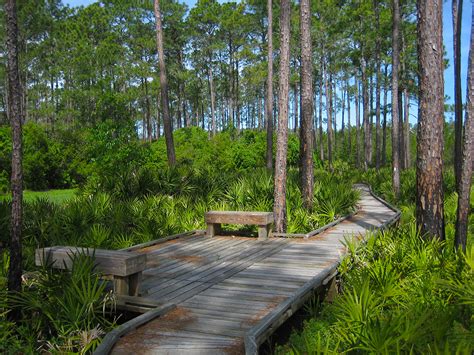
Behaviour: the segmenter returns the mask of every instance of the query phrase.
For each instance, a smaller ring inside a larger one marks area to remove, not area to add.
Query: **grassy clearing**
[[[32,202],[38,199],[43,199],[53,203],[61,204],[68,200],[69,200],[75,196],[77,192],[77,189],[52,189],[54,190],[40,191],[34,191],[24,190],[24,202]],[[11,199],[11,194],[0,194],[0,201],[6,201]]]

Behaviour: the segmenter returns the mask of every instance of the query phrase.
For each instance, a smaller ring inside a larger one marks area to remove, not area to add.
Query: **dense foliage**
[[[402,173],[402,192],[401,199],[402,221],[399,227],[383,232],[378,232],[368,238],[366,243],[347,242],[349,254],[340,265],[339,294],[333,303],[314,304],[310,309],[314,318],[306,321],[303,331],[293,333],[287,345],[278,350],[282,353],[338,353],[348,351],[376,353],[469,353],[474,346],[474,306],[472,302],[474,298],[474,220],[470,219],[468,254],[458,253],[452,248],[456,215],[457,195],[454,191],[454,178],[452,173],[445,174],[445,192],[446,242],[422,238],[416,227],[414,217],[414,170]],[[390,200],[393,196],[389,169],[385,171],[360,173],[357,178],[371,183],[377,193]],[[471,210],[474,210],[474,192],[471,196]]]

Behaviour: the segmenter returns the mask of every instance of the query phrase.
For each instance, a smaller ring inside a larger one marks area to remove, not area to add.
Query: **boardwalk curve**
[[[361,193],[358,212],[316,235],[306,238],[271,238],[261,242],[254,238],[222,237],[207,238],[204,233],[191,233],[179,238],[171,239],[155,244],[129,248],[135,252],[145,253],[147,257],[147,268],[143,273],[144,279],[140,287],[140,295],[158,302],[160,306],[120,326],[107,335],[95,354],[243,354],[256,354],[260,345],[310,297],[315,289],[334,277],[341,258],[345,255],[344,238],[351,237],[363,238],[369,231],[384,228],[398,220],[400,212],[373,194],[367,185],[354,185]]]

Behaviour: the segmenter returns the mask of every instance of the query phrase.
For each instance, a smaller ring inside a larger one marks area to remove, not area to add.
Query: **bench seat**
[[[89,256],[94,258],[94,264],[98,271],[106,275],[112,275],[114,282],[114,288],[117,294],[136,296],[138,295],[138,291],[142,276],[142,272],[146,266],[146,255],[134,252],[88,248],[65,246],[55,246],[51,247],[37,249],[35,255],[35,262],[37,266],[46,265],[50,265],[55,268],[60,269],[71,269],[75,254]]]
[[[221,228],[221,224],[233,224],[254,225],[258,225],[258,233],[259,239],[267,239],[269,234],[271,225],[274,221],[273,213],[269,212],[238,211],[237,211],[210,211],[205,214],[205,220],[207,224],[207,235],[212,238],[215,234],[220,232]]]

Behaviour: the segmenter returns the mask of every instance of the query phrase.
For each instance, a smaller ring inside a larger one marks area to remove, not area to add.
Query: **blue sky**
[[[452,61],[453,55],[453,47],[451,5],[451,1],[443,1],[443,34],[444,42],[449,60],[450,66],[445,71],[445,94],[450,98],[449,102],[453,103],[454,97],[454,78]],[[462,86],[463,94],[463,101],[465,101],[466,93],[467,65],[469,51],[470,31],[471,27],[472,1],[464,1],[462,24],[461,53],[462,58],[461,69]],[[93,0],[65,0],[64,2],[72,6],[84,5],[85,6],[94,2]],[[185,0],[184,2],[191,8],[196,2],[196,0]]]

